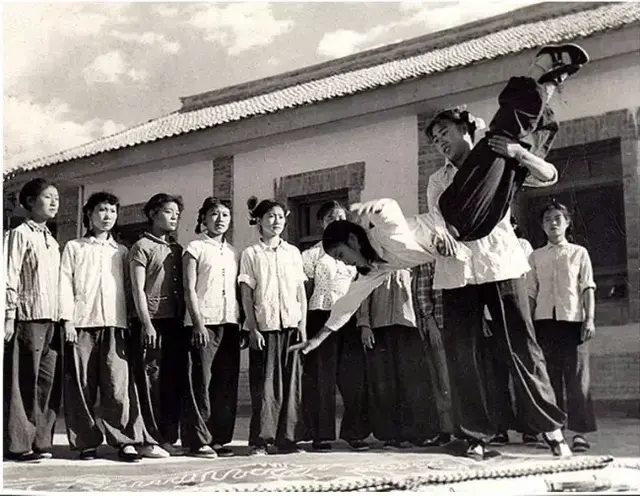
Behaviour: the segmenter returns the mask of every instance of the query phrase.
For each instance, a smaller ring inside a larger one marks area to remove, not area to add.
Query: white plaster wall
[[[358,162],[365,162],[365,188],[362,193],[362,200],[390,197],[398,200],[406,215],[416,214],[418,209],[417,194],[417,116],[407,116],[370,124],[339,132],[317,135],[312,137],[236,155],[234,161],[234,243],[240,250],[257,240],[256,230],[248,225],[246,203],[248,196],[255,195],[261,199],[273,197],[275,179],[283,176]]]
[[[118,196],[122,206],[145,202],[154,194],[164,192],[182,196],[185,208],[183,212],[178,231],[178,239],[184,245],[196,236],[194,231],[197,213],[204,198],[212,194],[213,180],[213,167],[212,162],[206,161],[172,169],[158,170],[160,171],[127,176],[123,176],[117,180],[101,181],[98,175],[85,185],[85,200],[94,192],[105,190]]]
[[[584,76],[579,75],[567,81],[559,94],[555,96],[552,105],[558,121],[564,121],[599,115],[605,113],[622,109],[634,108],[640,106],[640,57],[636,57],[633,64]],[[486,120],[487,124],[497,109],[497,93],[495,98],[468,103],[468,108],[470,112],[481,117]],[[629,62],[628,57],[620,58],[620,64]]]

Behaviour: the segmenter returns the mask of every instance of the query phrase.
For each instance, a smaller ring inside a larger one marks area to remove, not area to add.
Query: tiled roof
[[[636,3],[615,3],[540,21],[521,24],[486,35],[410,57],[394,60],[363,69],[345,72],[244,99],[191,111],[173,113],[95,141],[20,165],[7,174],[11,175],[56,164],[209,128],[263,114],[274,113],[284,109],[310,105],[320,102],[350,95],[465,66],[484,60],[492,59],[553,43],[585,37],[640,21],[640,6]]]

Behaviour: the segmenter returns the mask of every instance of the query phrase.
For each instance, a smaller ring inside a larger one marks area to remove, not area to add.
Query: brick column
[[[628,121],[627,128],[621,141],[621,153],[623,172],[623,182],[624,194],[628,273],[629,283],[628,287],[629,293],[629,317],[631,322],[640,322],[640,193],[640,139],[638,131],[638,120],[640,116],[640,109],[636,109],[635,118]]]
[[[233,205],[233,187],[234,161],[233,156],[226,156],[224,157],[219,157],[213,160],[213,196],[214,196],[226,202],[230,205]],[[232,243],[233,237],[233,223],[227,235],[228,240]]]
[[[418,116],[418,199],[419,213],[424,213],[428,211],[427,198],[427,189],[429,177],[437,170],[444,165],[445,161],[443,157],[431,143],[425,133],[426,126],[433,116],[430,114],[422,114]]]

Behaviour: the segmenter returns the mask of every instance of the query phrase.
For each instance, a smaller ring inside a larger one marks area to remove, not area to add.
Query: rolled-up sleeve
[[[61,259],[59,283],[59,299],[60,319],[66,321],[73,322],[75,310],[75,298],[73,282],[73,268],[75,264],[75,255],[72,242],[69,242],[64,248]]]
[[[245,249],[242,253],[240,261],[240,265],[238,279],[238,284],[243,283],[250,287],[253,291],[255,289],[257,284],[255,270],[255,261],[251,252],[250,249]]]
[[[315,247],[303,251],[302,255],[303,269],[306,277],[309,279],[314,279],[315,275],[315,268],[320,254],[320,250]]]
[[[581,293],[588,289],[596,289],[592,265],[588,252],[584,247],[580,251],[580,261],[579,284]]]
[[[19,287],[22,268],[24,258],[27,248],[27,241],[21,233],[14,228],[5,235],[4,240],[5,262],[7,271],[5,277],[6,288],[5,293],[5,314],[6,318],[15,318],[19,299]]]

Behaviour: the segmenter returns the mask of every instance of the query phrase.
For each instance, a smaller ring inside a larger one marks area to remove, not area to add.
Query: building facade
[[[640,214],[639,176],[640,172],[640,8],[635,4],[545,4],[280,76],[183,99],[180,111],[108,138],[28,164],[5,176],[5,226],[19,221],[20,211],[15,206],[16,193],[26,180],[43,174],[61,184],[62,209],[53,227],[61,243],[81,234],[79,207],[92,192],[107,190],[121,198],[120,232],[124,242],[131,245],[144,227],[143,204],[152,194],[163,191],[183,196],[185,208],[177,236],[183,244],[193,239],[197,211],[203,199],[212,194],[230,201],[233,206],[232,241],[240,250],[258,239],[255,229],[248,225],[246,201],[251,195],[284,199],[291,210],[287,231],[288,239],[303,248],[317,241],[320,233],[315,217],[318,206],[329,197],[346,203],[383,197],[397,198],[407,216],[425,211],[427,177],[444,163],[424,135],[425,124],[438,109],[465,103],[469,111],[489,121],[497,106],[496,97],[510,75],[524,74],[538,47],[546,43],[570,41],[581,43],[593,59],[559,94],[553,106],[561,125],[550,159],[561,171],[558,185],[544,190],[524,190],[518,195],[514,211],[535,248],[543,242],[538,212],[551,195],[573,209],[576,241],[586,246],[592,256],[597,284],[597,334],[591,349],[595,399],[636,405],[640,398]]]

